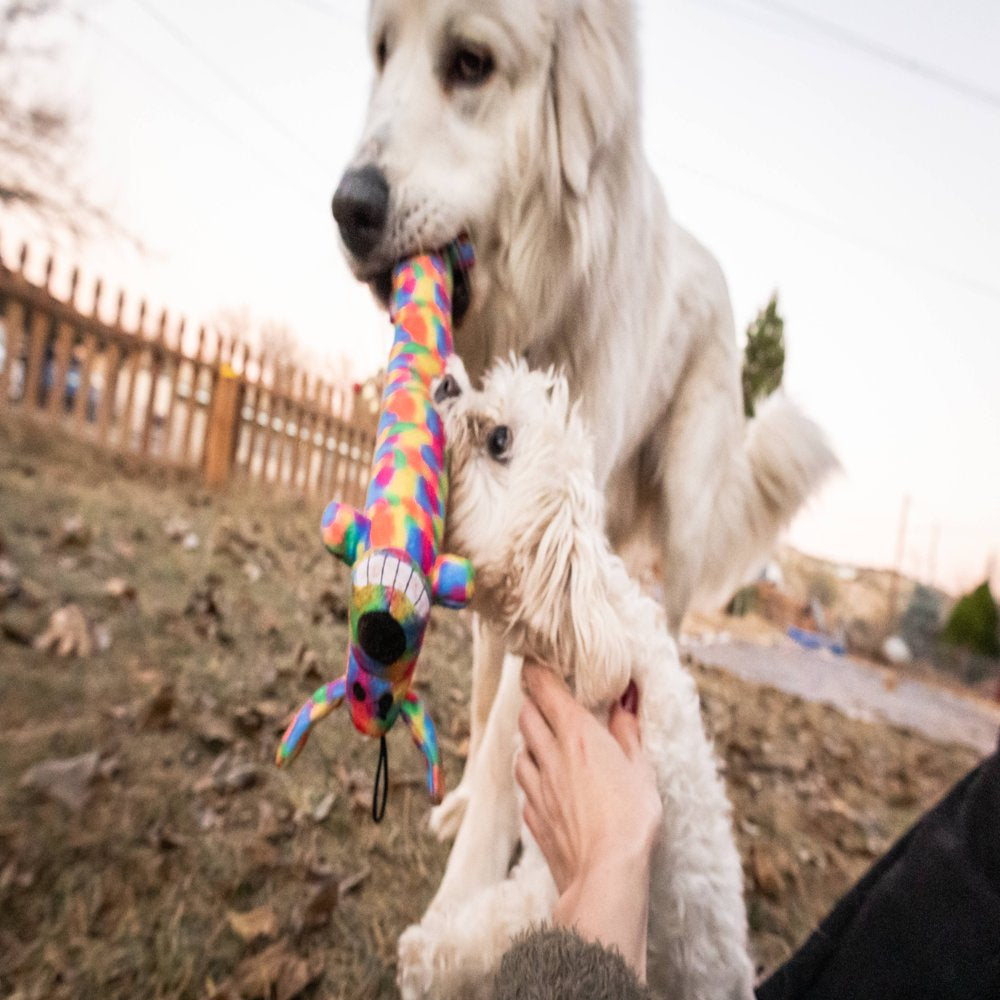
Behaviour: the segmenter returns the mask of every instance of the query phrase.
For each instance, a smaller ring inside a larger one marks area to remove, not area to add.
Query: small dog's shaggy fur
[[[732,837],[728,803],[702,723],[694,680],[682,668],[659,605],[641,592],[605,539],[603,499],[595,481],[591,439],[560,375],[530,371],[523,362],[499,363],[488,375],[481,391],[472,390],[456,358],[449,371],[451,396],[440,404],[453,457],[448,549],[470,557],[477,569],[475,606],[482,615],[502,628],[509,650],[547,662],[571,679],[577,698],[601,717],[633,678],[640,690],[640,722],[644,747],[654,765],[664,810],[651,876],[648,978],[654,993],[675,1000],[733,1000],[751,997],[752,971],[747,952],[741,864]],[[468,807],[442,885],[424,920],[401,937],[399,975],[404,998],[475,995],[472,984],[483,984],[515,934],[550,915],[557,893],[545,862],[522,822],[510,779],[516,747],[520,660],[510,655],[469,781]],[[497,880],[496,870],[506,871],[519,838],[524,852],[510,876]]]

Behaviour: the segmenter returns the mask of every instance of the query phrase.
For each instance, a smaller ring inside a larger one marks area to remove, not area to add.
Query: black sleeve
[[[502,959],[494,980],[492,1000],[649,1000],[649,994],[618,952],[586,941],[570,930],[544,928],[530,932],[516,939]]]
[[[882,1000],[997,1000],[1000,996],[1000,755],[994,753],[962,780],[930,811],[845,895],[798,952],[757,989],[758,1000],[842,1000],[846,998],[878,998]]]

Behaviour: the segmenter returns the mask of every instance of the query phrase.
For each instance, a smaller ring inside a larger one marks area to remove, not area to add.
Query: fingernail
[[[637,715],[639,694],[637,686],[634,681],[630,681],[624,693],[621,697],[620,702],[623,708],[631,714]]]

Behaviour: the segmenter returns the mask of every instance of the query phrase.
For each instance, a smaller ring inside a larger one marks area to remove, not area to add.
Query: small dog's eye
[[[379,71],[383,69],[387,60],[388,52],[386,36],[383,34],[378,41],[375,55],[376,65]]]
[[[434,402],[441,405],[445,400],[457,397],[461,395],[461,388],[456,378],[450,374],[446,374],[438,384],[434,391]]]
[[[446,74],[448,84],[466,87],[475,87],[484,83],[492,73],[494,68],[494,59],[488,50],[465,45],[457,48],[452,55]]]
[[[509,458],[509,453],[512,440],[512,436],[508,427],[504,425],[498,425],[491,430],[487,439],[487,450],[493,459],[500,462],[506,462]]]

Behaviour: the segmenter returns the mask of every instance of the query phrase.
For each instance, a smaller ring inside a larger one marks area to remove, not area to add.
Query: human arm
[[[625,694],[631,710],[617,703],[611,709],[607,729],[573,698],[562,679],[538,664],[526,664],[522,678],[526,696],[519,721],[526,749],[518,758],[515,774],[526,795],[524,818],[551,869],[560,896],[552,914],[555,925],[575,929],[583,938],[617,950],[642,980],[645,968],[650,858],[663,812],[652,768],[641,747],[634,686]]]

